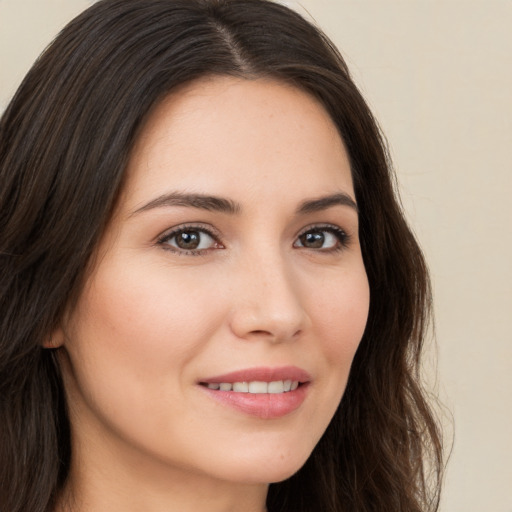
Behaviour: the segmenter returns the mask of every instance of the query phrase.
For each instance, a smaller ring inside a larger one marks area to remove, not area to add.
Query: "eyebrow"
[[[138,213],[156,208],[177,206],[190,207],[211,211],[232,214],[236,214],[242,211],[241,205],[232,200],[215,196],[193,193],[172,192],[172,193],[162,195],[154,199],[148,203],[132,212],[130,216]]]
[[[353,209],[358,213],[358,208],[356,202],[347,194],[343,192],[338,193],[302,202],[297,209],[297,214],[305,214],[312,213],[324,210],[337,205],[347,206]]]
[[[166,207],[189,207],[234,215],[242,212],[242,206],[235,201],[225,198],[197,193],[172,192],[160,196],[152,200],[146,204],[133,211],[130,216],[146,211],[157,208]],[[343,192],[339,192],[334,194],[304,201],[297,208],[296,213],[302,215],[321,211],[337,205],[348,206],[358,212],[358,208],[356,202],[347,194]]]

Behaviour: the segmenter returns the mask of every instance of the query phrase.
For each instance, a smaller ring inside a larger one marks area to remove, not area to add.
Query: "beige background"
[[[303,0],[302,4],[339,46],[387,134],[400,180],[404,205],[430,262],[435,290],[439,376],[438,391],[454,417],[454,447],[448,470],[442,511],[512,512],[512,80],[512,0]],[[0,112],[35,58],[67,20],[93,2],[84,0],[0,0]]]

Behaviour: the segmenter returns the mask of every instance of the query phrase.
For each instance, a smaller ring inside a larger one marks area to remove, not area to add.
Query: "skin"
[[[74,456],[70,476],[60,508],[71,498],[79,511],[172,511],[264,511],[268,484],[289,477],[301,467],[324,432],[342,397],[351,363],[363,333],[368,314],[369,290],[358,238],[358,213],[351,205],[333,204],[317,211],[296,213],[303,201],[341,193],[355,200],[348,157],[342,142],[326,111],[311,96],[279,82],[218,77],[190,84],[165,99],[152,114],[135,148],[128,169],[128,179],[120,204],[100,244],[96,260],[76,307],[70,311],[53,337],[60,349],[60,358],[70,410]],[[216,402],[197,382],[202,378],[252,367],[296,365],[312,375],[305,400],[297,410],[280,418],[262,419]],[[176,192],[219,196],[237,203],[237,211],[232,213],[184,205],[154,205],[154,199]],[[184,226],[201,236],[200,248],[190,253],[177,246],[178,238],[163,237]],[[304,230],[320,238],[320,246],[304,245]],[[341,241],[330,230],[332,225],[349,235]],[[212,237],[201,232],[208,228]]]

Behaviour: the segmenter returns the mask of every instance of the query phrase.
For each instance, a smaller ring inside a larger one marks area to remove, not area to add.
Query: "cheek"
[[[316,295],[314,302],[315,325],[318,330],[317,337],[322,343],[324,355],[331,364],[345,368],[350,365],[363,335],[368,317],[369,303],[369,288],[367,278],[364,270],[341,277],[337,279],[332,279],[325,283],[320,294]]]
[[[145,268],[139,269],[118,264],[118,272],[99,275],[95,282],[100,283],[89,290],[82,300],[83,306],[79,317],[86,319],[80,323],[95,330],[97,339],[110,340],[109,345],[140,353],[153,352],[171,352],[175,356],[190,350],[206,336],[211,328],[212,308],[216,303],[213,299],[214,293],[207,287],[197,285],[193,275],[182,279],[175,273],[169,278],[170,272],[164,268],[155,269]]]
[[[145,268],[135,269],[126,265],[116,265],[115,269],[104,265],[104,271],[96,275],[90,287],[84,291],[77,307],[68,324],[66,347],[80,391],[94,402],[110,401],[109,407],[113,407],[118,397],[120,407],[124,397],[129,396],[133,403],[147,402],[147,396],[160,397],[162,385],[166,390],[177,390],[188,364],[204,347],[217,327],[214,319],[223,317],[214,307],[221,307],[209,295],[209,288],[201,288],[201,293],[190,292],[199,288],[189,279],[181,281],[174,276],[172,284],[168,282],[168,272]]]
[[[186,404],[179,399],[190,378],[190,363],[203,350],[217,327],[215,321],[226,316],[219,313],[220,304],[210,297],[210,288],[198,287],[191,276],[181,280],[174,276],[171,286],[163,269],[136,269],[117,264],[115,269],[104,264],[101,273],[96,274],[91,286],[84,291],[74,312],[67,323],[65,349],[68,355],[62,363],[73,416],[80,419],[74,423],[96,424],[98,420],[113,430],[134,439],[150,439],[160,430],[169,429],[169,404],[173,404],[173,415],[187,415]]]

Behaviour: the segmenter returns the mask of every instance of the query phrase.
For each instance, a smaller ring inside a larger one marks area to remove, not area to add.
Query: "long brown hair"
[[[66,479],[71,456],[69,423],[63,389],[55,354],[41,345],[81,290],[87,265],[109,219],[123,185],[124,174],[131,150],[145,120],[158,102],[181,85],[207,75],[228,75],[248,78],[269,77],[292,84],[319,99],[332,118],[348,150],[360,217],[360,238],[371,294],[368,324],[352,367],[345,395],[330,425],[303,468],[286,481],[270,485],[267,504],[270,512],[437,511],[442,467],[440,432],[421,385],[419,367],[424,335],[429,322],[431,297],[427,270],[421,251],[406,223],[394,191],[394,179],[380,131],[336,48],[320,31],[288,8],[265,0],[101,0],[69,24],[33,66],[3,116],[0,127],[0,509],[7,512],[50,512]]]

